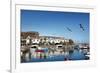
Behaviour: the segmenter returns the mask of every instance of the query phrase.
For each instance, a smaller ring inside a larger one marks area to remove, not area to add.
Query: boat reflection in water
[[[70,60],[68,61],[73,60],[89,60],[89,53],[88,55],[89,52],[84,49],[88,49],[86,48],[76,48],[75,46],[74,50],[69,50],[68,52],[56,53],[56,54],[53,52],[49,52],[49,49],[47,48],[37,50],[31,49],[31,52],[26,54],[25,60],[23,61],[22,62],[22,63],[27,62],[25,63],[30,62],[43,62],[56,61],[66,61]]]

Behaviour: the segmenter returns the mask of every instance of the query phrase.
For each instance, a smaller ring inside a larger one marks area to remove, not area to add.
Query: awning
[[[43,50],[35,50],[35,52],[46,52]]]

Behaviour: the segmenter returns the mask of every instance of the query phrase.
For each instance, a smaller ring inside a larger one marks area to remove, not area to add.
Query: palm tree
[[[71,39],[69,39],[69,45],[74,45],[74,41]]]
[[[73,53],[73,52],[74,48],[73,50],[74,41],[71,39],[69,39],[68,48],[68,50],[70,54]]]

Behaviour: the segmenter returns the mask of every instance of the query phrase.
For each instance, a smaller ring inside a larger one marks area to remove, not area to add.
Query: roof
[[[40,38],[46,38],[57,39],[64,39],[64,37],[60,37],[52,36],[40,36]]]
[[[37,32],[32,32],[34,31],[30,32],[21,32],[21,38],[24,39],[25,39],[29,36],[32,38],[38,38],[39,37],[39,33]]]

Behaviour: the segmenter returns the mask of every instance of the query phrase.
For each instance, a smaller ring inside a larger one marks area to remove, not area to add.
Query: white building
[[[33,43],[39,44],[40,43],[40,39],[37,38],[33,38],[32,40],[32,44]]]
[[[64,38],[65,37],[58,37],[46,36],[42,36],[40,37],[42,40],[42,42],[47,42],[48,44],[48,42],[52,43],[56,43],[65,42],[69,42],[69,40]]]

